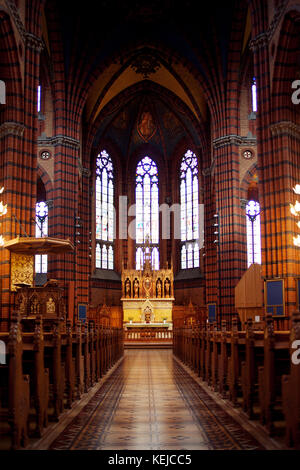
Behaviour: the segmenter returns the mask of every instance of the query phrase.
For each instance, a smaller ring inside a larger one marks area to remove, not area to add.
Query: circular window
[[[248,160],[252,158],[253,158],[253,152],[250,150],[247,150],[243,151],[243,157]]]
[[[42,151],[40,155],[40,158],[43,160],[47,160],[51,158],[51,155],[49,151]]]

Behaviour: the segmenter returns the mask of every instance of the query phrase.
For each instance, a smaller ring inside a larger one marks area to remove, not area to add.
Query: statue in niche
[[[138,298],[139,296],[138,292],[139,288],[139,283],[137,279],[135,279],[134,284],[134,298]]]
[[[40,303],[39,303],[37,298],[35,296],[32,301],[30,311],[31,315],[38,315],[40,312]]]
[[[55,303],[52,297],[48,297],[50,298],[47,300],[46,306],[46,310],[47,314],[54,314],[56,309],[55,308]]]
[[[22,316],[26,314],[26,308],[25,297],[21,295],[17,301],[17,309],[20,313]]]
[[[160,298],[161,298],[162,290],[162,285],[160,279],[157,282],[157,297]]]
[[[144,310],[145,322],[146,323],[150,323],[151,321],[151,315],[152,313],[150,308],[148,307]]]
[[[169,297],[170,295],[170,282],[168,278],[167,278],[165,282],[165,297]]]
[[[129,279],[127,279],[125,285],[125,294],[126,298],[129,298],[130,296],[130,283]]]

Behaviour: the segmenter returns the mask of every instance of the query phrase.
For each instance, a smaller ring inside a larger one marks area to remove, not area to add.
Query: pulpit
[[[59,286],[58,281],[49,279],[43,286],[36,286],[34,281],[35,277],[34,268],[34,258],[36,254],[56,254],[69,253],[73,251],[74,247],[70,241],[46,237],[37,238],[33,237],[18,237],[5,243],[4,247],[11,252],[11,291],[15,293],[15,308],[20,313],[24,326],[26,323],[30,329],[38,316],[42,316],[44,329],[51,328],[54,320],[67,320],[67,315],[65,301],[65,289]]]

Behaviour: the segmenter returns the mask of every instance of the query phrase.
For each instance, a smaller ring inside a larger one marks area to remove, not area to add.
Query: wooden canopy
[[[40,238],[30,237],[21,237],[19,236],[14,239],[8,241],[4,244],[4,248],[6,248],[10,251],[16,253],[29,255],[42,254],[58,254],[70,252],[74,251],[74,245],[68,240],[59,239],[55,238],[44,237]]]

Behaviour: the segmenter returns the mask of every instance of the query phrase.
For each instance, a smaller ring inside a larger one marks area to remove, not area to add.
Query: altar
[[[173,268],[169,268],[167,263],[164,269],[154,270],[152,268],[150,259],[145,251],[145,262],[142,270],[126,269],[122,268],[122,290],[123,320],[125,330],[139,327],[148,329],[150,328],[162,330],[172,330],[172,311],[174,299],[173,280]]]

